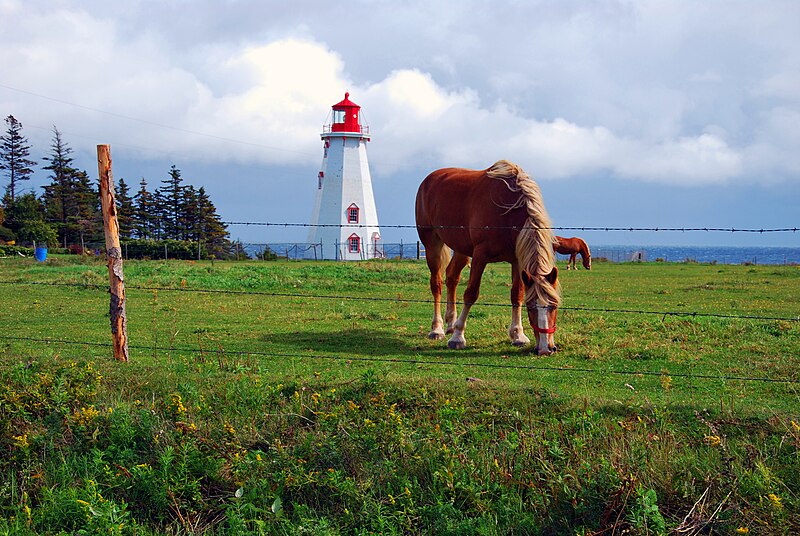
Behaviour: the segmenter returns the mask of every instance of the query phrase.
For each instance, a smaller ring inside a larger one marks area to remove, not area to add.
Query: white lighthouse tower
[[[349,100],[349,93],[345,93],[345,99],[332,106],[331,122],[323,126],[321,137],[324,145],[323,159],[318,178],[318,187],[308,241],[318,246],[307,251],[306,258],[338,260],[362,260],[381,256],[380,233],[366,150],[366,144],[370,139],[368,126],[362,124],[360,116],[360,106]]]

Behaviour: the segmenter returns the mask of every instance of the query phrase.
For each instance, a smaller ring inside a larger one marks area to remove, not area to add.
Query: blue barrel
[[[41,262],[45,262],[47,257],[47,251],[48,251],[46,247],[36,247],[34,253],[35,260]]]

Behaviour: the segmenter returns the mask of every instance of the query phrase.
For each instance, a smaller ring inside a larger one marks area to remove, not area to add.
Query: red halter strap
[[[533,326],[533,330],[537,335],[541,333],[550,334],[552,334],[556,332],[556,326],[549,328],[544,329],[537,326]]]
[[[554,334],[556,331],[556,324],[549,328],[541,328],[537,325],[533,326],[532,327],[535,334],[545,333],[546,334]],[[535,306],[533,307],[527,307],[529,311],[532,310],[536,310],[540,308],[545,308],[549,309],[555,306]]]

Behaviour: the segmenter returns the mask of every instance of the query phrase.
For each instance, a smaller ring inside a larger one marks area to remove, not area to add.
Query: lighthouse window
[[[346,116],[346,112],[343,110],[334,110],[333,113],[333,123],[337,124],[344,123],[345,121]]]
[[[349,248],[349,253],[360,253],[360,238],[356,235],[351,235],[348,240]]]
[[[351,205],[348,209],[347,215],[347,219],[348,223],[359,223],[359,209],[356,205]]]

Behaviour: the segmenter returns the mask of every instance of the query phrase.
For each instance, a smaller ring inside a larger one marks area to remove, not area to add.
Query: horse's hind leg
[[[508,330],[509,336],[514,346],[523,346],[529,343],[530,339],[524,333],[522,318],[522,307],[524,303],[525,291],[521,281],[518,265],[515,261],[512,265],[512,283],[511,294],[512,314],[511,323]]]
[[[443,321],[441,313],[442,277],[442,273],[447,263],[449,255],[449,250],[445,248],[441,242],[435,241],[425,244],[426,256],[426,261],[430,271],[430,287],[433,299],[434,309],[432,323],[428,338],[433,339],[443,339],[445,335],[443,327]]]
[[[447,267],[445,283],[447,291],[446,306],[444,320],[446,324],[446,334],[452,334],[457,317],[456,298],[456,291],[461,277],[461,273],[469,261],[469,257],[455,252]]]
[[[569,269],[575,270],[576,268],[576,253],[571,253],[570,256],[567,266],[567,270],[571,270]]]

